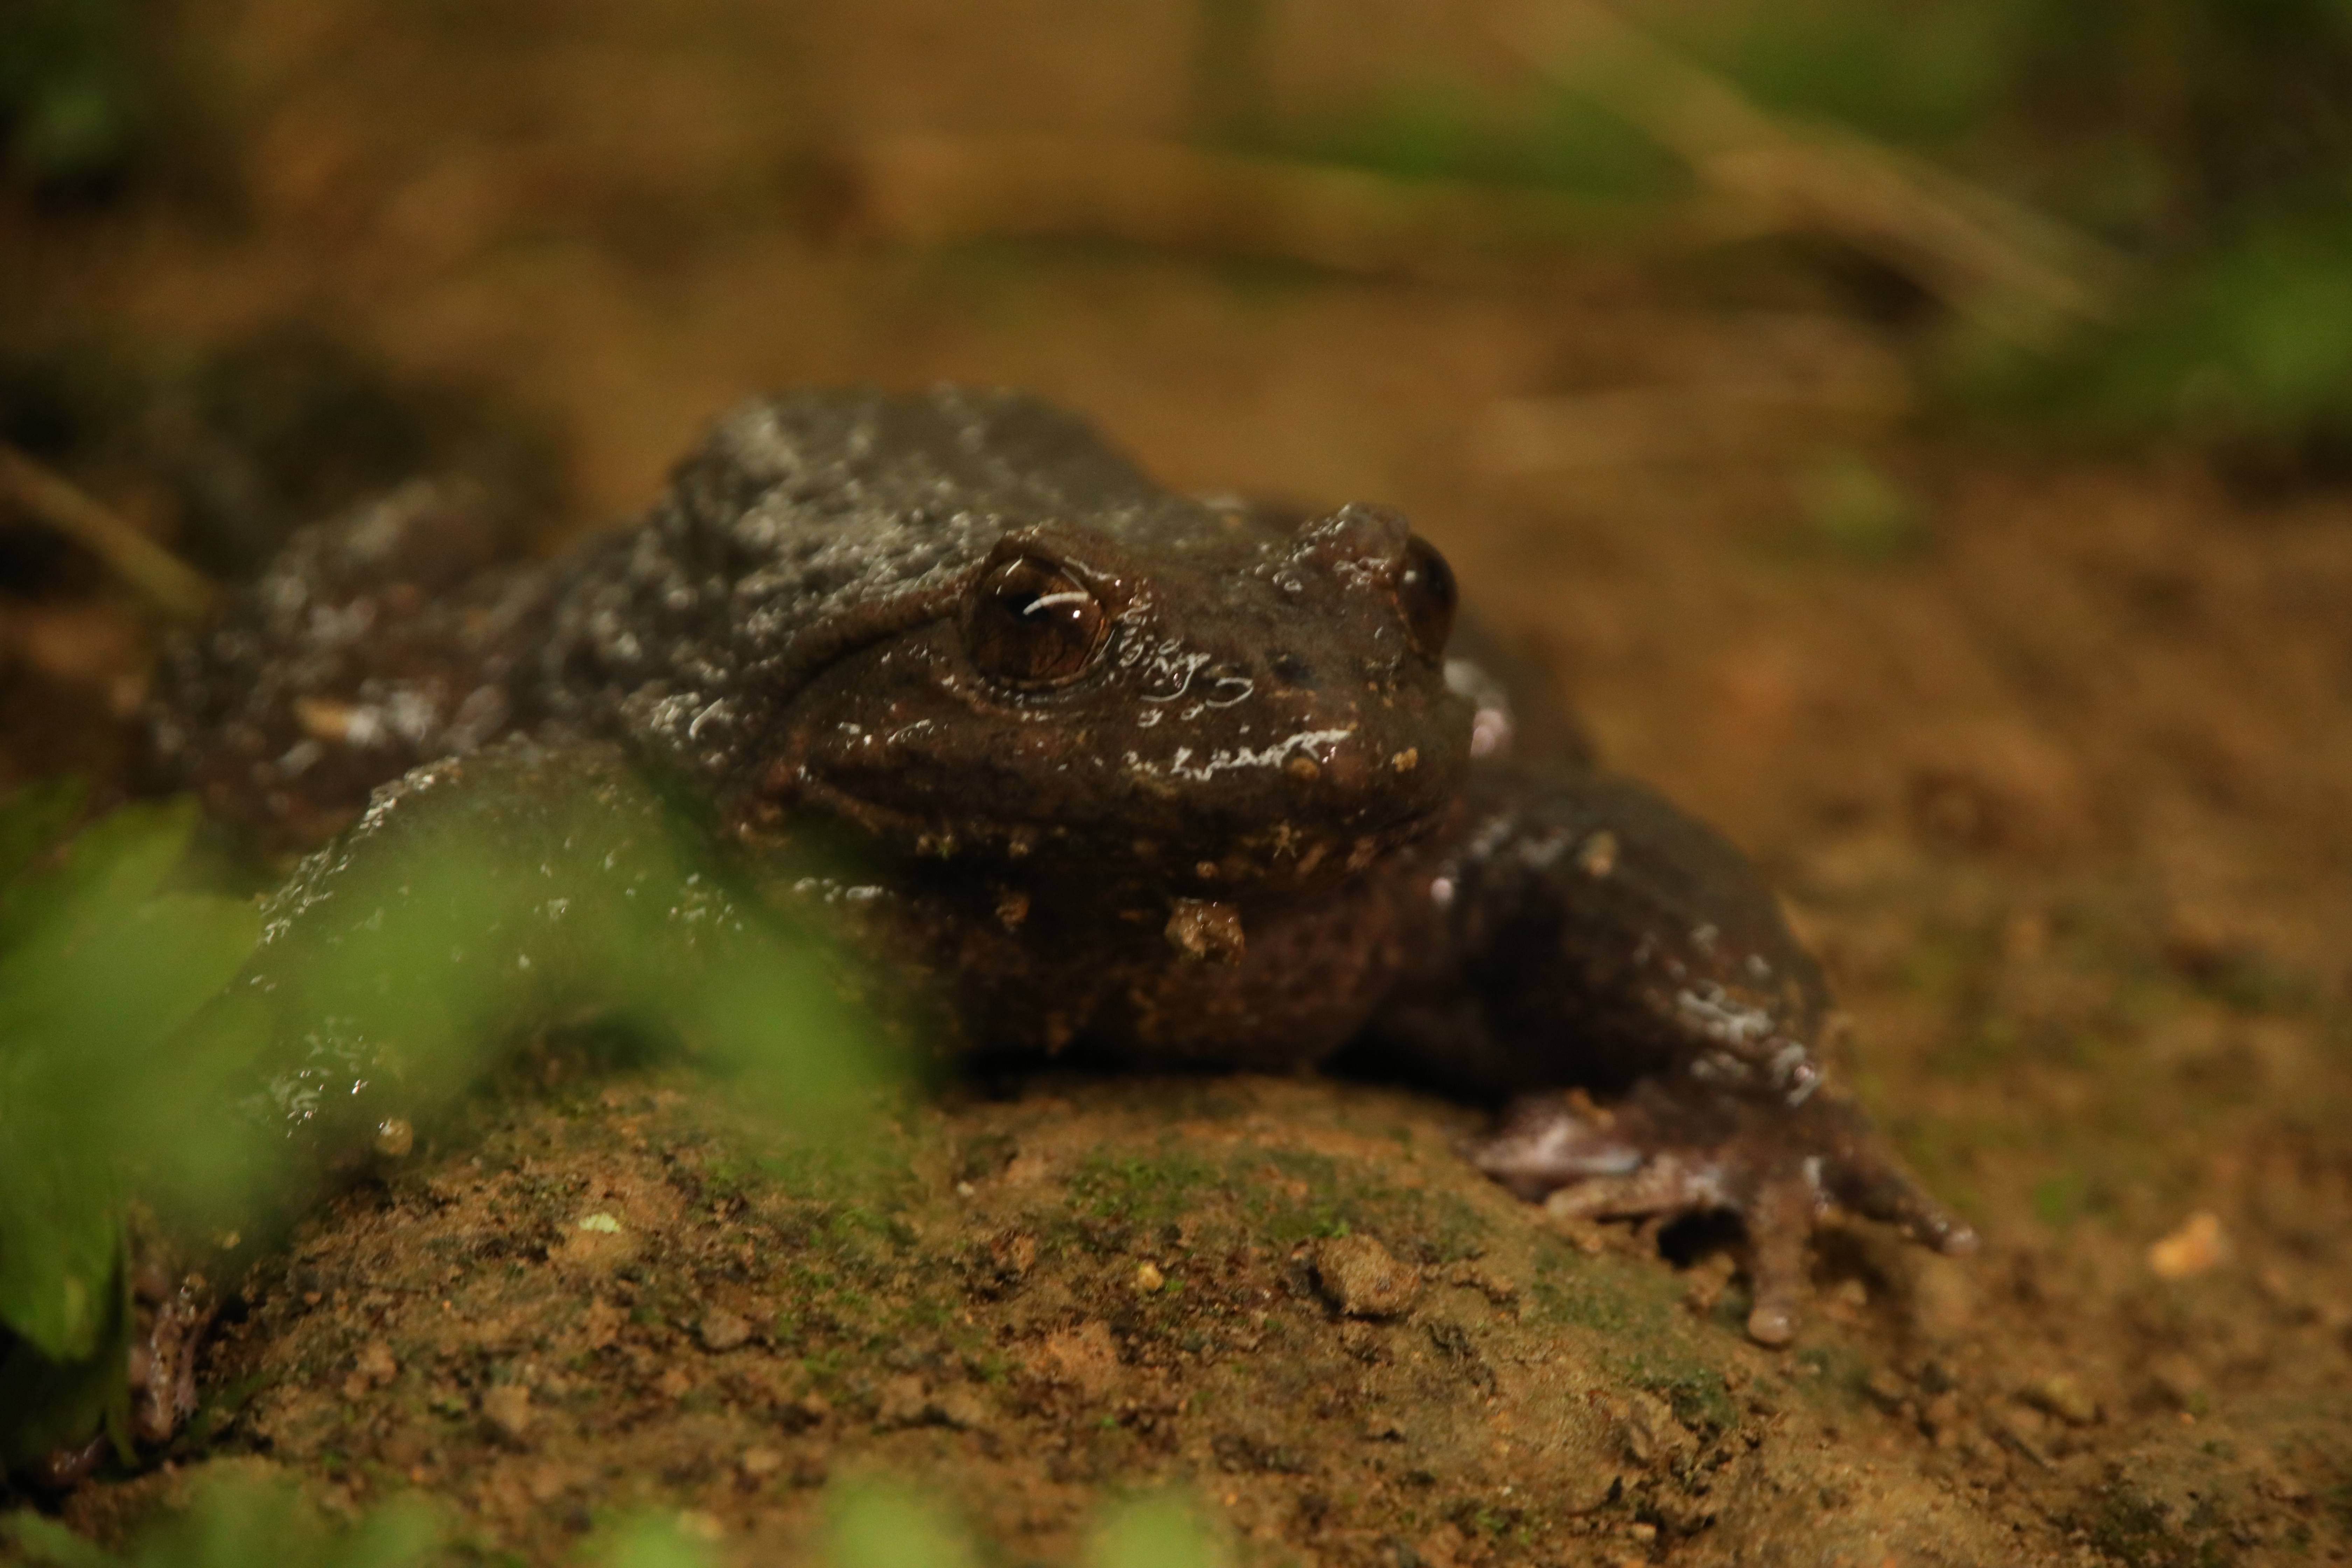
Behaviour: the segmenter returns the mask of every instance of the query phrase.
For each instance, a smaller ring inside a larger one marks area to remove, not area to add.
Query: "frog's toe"
[[[1537,1096],[1513,1106],[1494,1135],[1471,1152],[1480,1169],[1557,1216],[1584,1219],[1672,1217],[1707,1212],[1733,1212],[1744,1222],[1753,1304],[1747,1329],[1759,1342],[1782,1345],[1793,1336],[1807,1291],[1807,1244],[1825,1215],[1838,1209],[1896,1226],[1914,1240],[1946,1254],[1966,1254],[1978,1246],[1975,1231],[1930,1196],[1887,1150],[1852,1103],[1820,1093],[1800,1106],[1678,1092],[1652,1080],[1612,1108],[1598,1107],[1580,1094]]]
[[[1867,1147],[1848,1152],[1832,1171],[1832,1192],[1840,1204],[1855,1214],[1897,1226],[1913,1241],[1951,1257],[1973,1253],[1980,1243],[1973,1228],[1929,1195],[1912,1174],[1883,1150]]]
[[[1766,1181],[1740,1210],[1749,1242],[1748,1262],[1752,1304],[1745,1324],[1748,1335],[1759,1343],[1775,1347],[1788,1344],[1795,1335],[1808,1288],[1805,1253],[1821,1209],[1820,1193],[1810,1173],[1798,1173]]]
[[[1806,1246],[1828,1203],[1822,1184],[1822,1163],[1763,1146],[1733,1125],[1694,1127],[1640,1095],[1607,1110],[1574,1096],[1541,1097],[1514,1107],[1495,1136],[1473,1152],[1480,1168],[1557,1216],[1572,1219],[1663,1218],[1727,1211],[1738,1215],[1746,1226],[1753,1306],[1746,1324],[1751,1337],[1767,1345],[1785,1344],[1794,1336],[1807,1289]]]
[[[1554,1194],[1624,1193],[1629,1199],[1653,1181],[1651,1150],[1617,1129],[1614,1112],[1596,1106],[1579,1091],[1525,1098],[1510,1108],[1493,1134],[1470,1147],[1469,1156],[1478,1169],[1530,1202],[1542,1202]],[[1651,1211],[1603,1208],[1585,1212],[1594,1216]]]
[[[135,1330],[129,1364],[132,1434],[142,1445],[159,1445],[172,1439],[197,1408],[196,1362],[218,1306],[202,1276],[179,1268],[168,1249],[157,1242],[137,1248],[131,1273]]]
[[[1721,1206],[1721,1196],[1705,1173],[1668,1152],[1648,1160],[1639,1170],[1624,1174],[1594,1175],[1557,1187],[1542,1199],[1547,1213],[1566,1219],[1641,1218],[1706,1211]]]

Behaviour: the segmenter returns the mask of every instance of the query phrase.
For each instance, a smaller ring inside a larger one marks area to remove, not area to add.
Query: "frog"
[[[544,561],[488,554],[456,491],[420,483],[304,533],[206,629],[164,657],[148,711],[146,777],[266,846],[320,848],[270,908],[270,942],[335,918],[338,879],[435,813],[505,810],[558,861],[572,840],[500,803],[545,775],[659,781],[759,899],[812,905],[937,1005],[945,1053],[1148,1071],[1310,1071],[1343,1057],[1495,1111],[1466,1157],[1511,1193],[1570,1223],[1729,1214],[1744,1234],[1749,1338],[1780,1347],[1801,1325],[1812,1237],[1832,1214],[1860,1215],[1945,1254],[1972,1250],[1975,1233],[1916,1181],[1831,1070],[1829,987],[1753,860],[1656,790],[1603,766],[1567,705],[1460,614],[1454,571],[1401,512],[1371,502],[1290,510],[1165,488],[1084,420],[1015,391],[945,385],[923,391],[813,390],[759,399],[719,419],[641,521]],[[382,1139],[406,1127],[358,1051],[310,1063],[306,1089],[277,1100],[298,1121],[333,1100]]]

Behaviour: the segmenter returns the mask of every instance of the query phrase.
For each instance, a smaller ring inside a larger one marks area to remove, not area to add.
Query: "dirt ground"
[[[1980,1257],[1945,1263],[1857,1226],[1819,1248],[1820,1306],[1791,1350],[1750,1346],[1726,1237],[1558,1229],[1470,1173],[1452,1152],[1472,1112],[1386,1087],[1317,1080],[1041,1081],[951,1094],[846,1164],[771,1145],[685,1076],[584,1078],[560,1055],[528,1063],[469,1134],[341,1196],[257,1274],[207,1372],[245,1401],[208,1450],[68,1499],[65,1518],[105,1536],[211,1465],[278,1466],[341,1509],[416,1487],[447,1502],[467,1553],[555,1562],[594,1523],[642,1504],[679,1510],[733,1562],[777,1561],[843,1479],[883,1472],[950,1499],[1001,1562],[1068,1561],[1102,1500],[1150,1483],[1188,1485],[1264,1563],[2250,1563],[2344,1561],[2352,1530],[2352,491],[2249,487],[2188,452],[2063,455],[1970,433],[1917,402],[1915,342],[1801,266],[1760,255],[1639,268],[1598,254],[1504,287],[1402,284],[1092,247],[876,247],[806,223],[789,153],[813,134],[1005,121],[1124,132],[1181,125],[1182,37],[1043,1],[990,20],[899,3],[846,14],[623,5],[392,8],[215,0],[193,7],[216,113],[205,155],[236,199],[167,194],[105,210],[0,214],[0,330],[18,345],[94,336],[184,356],[288,320],[328,328],[401,378],[474,388],[565,454],[549,537],[626,517],[709,416],[761,386],[955,378],[1027,385],[1092,414],[1171,482],[1323,503],[1360,497],[1402,505],[1455,563],[1473,609],[1556,668],[1609,756],[1723,826],[1770,868],[1850,1016],[1847,1079],[1913,1162],[1985,1235]],[[102,589],[68,573],[0,603],[0,782],[111,761],[145,661],[145,633]],[[1276,73],[1302,95],[1343,96],[1446,33],[1392,6],[1346,51]]]

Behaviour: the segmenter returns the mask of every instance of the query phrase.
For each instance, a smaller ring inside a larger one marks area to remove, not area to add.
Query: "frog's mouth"
[[[981,817],[947,820],[934,813],[915,813],[857,795],[821,780],[802,779],[796,805],[843,825],[889,858],[938,868],[1129,896],[1139,887],[1186,898],[1216,899],[1306,893],[1341,883],[1434,832],[1451,813],[1435,802],[1328,829],[1306,827],[1288,818],[1247,826],[1202,821],[1156,833],[1149,822],[1120,830],[1100,823],[1033,822]]]

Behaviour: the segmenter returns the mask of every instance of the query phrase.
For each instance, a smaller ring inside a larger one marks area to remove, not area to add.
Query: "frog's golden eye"
[[[1454,624],[1457,599],[1456,581],[1450,566],[1433,547],[1417,535],[1409,538],[1395,590],[1396,602],[1405,619],[1409,638],[1415,651],[1433,660],[1441,658]]]
[[[996,563],[982,575],[966,604],[962,628],[971,656],[982,673],[1007,683],[1026,686],[1054,685],[1074,679],[1087,668],[1104,641],[1110,617],[1096,594],[1056,564],[1028,556],[1014,556]]]

